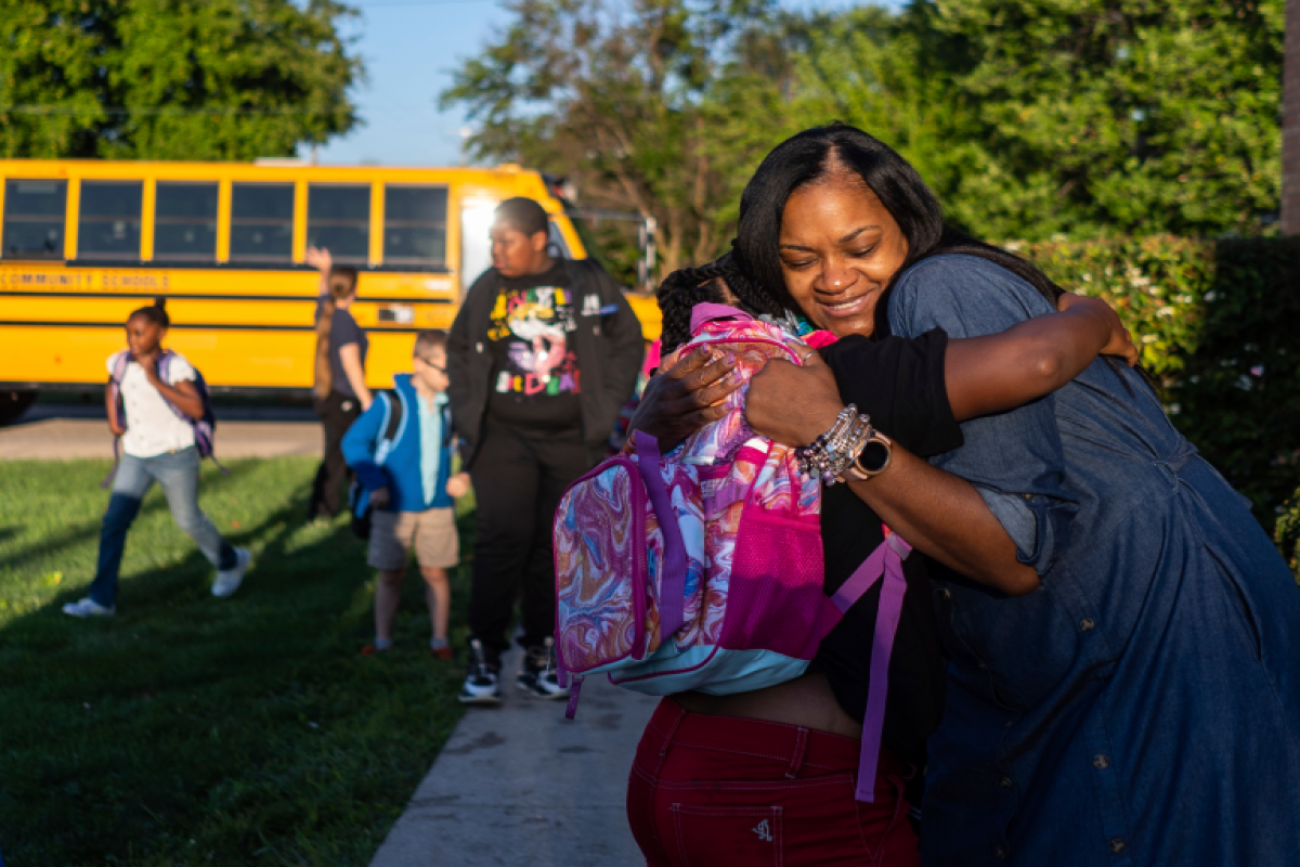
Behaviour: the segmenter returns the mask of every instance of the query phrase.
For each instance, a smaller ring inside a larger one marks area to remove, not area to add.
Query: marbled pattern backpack
[[[571,682],[570,717],[575,714],[583,676],[604,672],[616,685],[658,696],[690,690],[719,694],[746,692],[784,682],[803,675],[824,637],[855,601],[884,576],[864,734],[858,798],[871,801],[887,688],[888,660],[906,586],[900,564],[911,548],[892,534],[832,597],[826,597],[820,525],[821,483],[800,472],[794,450],[757,436],[745,422],[743,408],[749,379],[774,357],[798,363],[809,345],[775,326],[723,305],[701,304],[694,310],[691,339],[682,354],[704,345],[721,345],[734,354],[744,384],[727,398],[728,413],[662,456],[655,438],[636,432],[634,453],[613,456],[572,484],[560,502],[554,523],[557,606],[556,637],[561,683]]]

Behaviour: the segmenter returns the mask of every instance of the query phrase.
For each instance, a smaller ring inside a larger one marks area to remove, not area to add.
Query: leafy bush
[[[1115,306],[1141,344],[1144,365],[1162,387],[1162,398],[1176,425],[1225,476],[1255,504],[1255,512],[1267,528],[1273,525],[1286,502],[1300,486],[1300,238],[1227,239],[1215,241],[1159,236],[1128,240],[1060,242],[1009,245],[1069,290],[1104,298]],[[1292,534],[1300,532],[1300,516],[1287,525]]]
[[[1278,518],[1274,539],[1278,547],[1294,573],[1299,584],[1300,582],[1300,490],[1297,490],[1294,497],[1282,510]]]

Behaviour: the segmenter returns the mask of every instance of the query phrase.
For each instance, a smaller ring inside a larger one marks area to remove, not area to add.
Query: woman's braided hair
[[[704,266],[683,268],[671,273],[659,287],[657,298],[662,314],[662,351],[667,354],[691,339],[691,312],[698,303],[729,303],[754,314],[768,314],[779,317],[784,312],[781,304],[759,284],[748,276],[740,266],[736,255],[733,251]]]

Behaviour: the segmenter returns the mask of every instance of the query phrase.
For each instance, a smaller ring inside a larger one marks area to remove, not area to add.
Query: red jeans
[[[787,724],[688,712],[670,698],[662,700],[640,741],[630,776],[627,808],[633,834],[650,867],[722,867],[832,865],[871,865],[875,867],[920,867],[917,838],[906,816],[909,806],[902,793],[908,767],[890,752],[881,752],[873,804],[858,802],[854,797],[860,745],[859,740]]]

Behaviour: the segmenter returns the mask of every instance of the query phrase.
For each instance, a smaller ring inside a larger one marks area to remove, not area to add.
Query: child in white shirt
[[[79,617],[114,615],[119,573],[127,532],[138,513],[142,499],[155,480],[162,486],[176,524],[190,535],[218,572],[211,592],[218,597],[230,596],[239,586],[252,561],[248,550],[231,547],[197,505],[200,460],[190,419],[201,420],[205,408],[195,384],[196,371],[183,356],[169,352],[165,379],[160,375],[159,363],[165,352],[161,345],[170,323],[161,298],[152,305],[134,311],[126,322],[129,360],[119,382],[110,382],[106,392],[109,427],[121,441],[123,455],[114,479],[112,495],[103,521],[96,575],[86,598],[63,606],[64,613]],[[106,360],[110,377],[114,377],[120,352]]]

